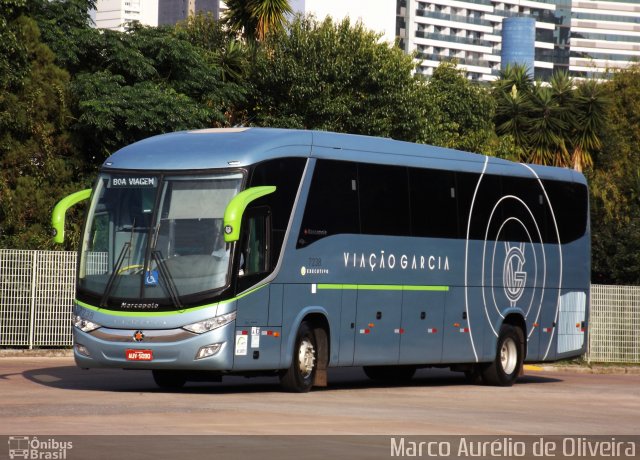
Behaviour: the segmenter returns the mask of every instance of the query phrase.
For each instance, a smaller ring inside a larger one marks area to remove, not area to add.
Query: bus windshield
[[[182,297],[222,288],[229,284],[230,264],[230,246],[224,242],[223,218],[226,206],[240,190],[243,177],[241,173],[181,176],[166,176],[126,174],[102,174],[95,189],[83,238],[79,271],[78,289],[101,299],[100,306],[120,307],[124,309],[144,309],[170,305],[179,309]]]

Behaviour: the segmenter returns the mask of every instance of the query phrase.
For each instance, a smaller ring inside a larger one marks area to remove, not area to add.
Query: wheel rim
[[[315,362],[315,351],[313,345],[309,339],[305,338],[300,344],[298,355],[299,370],[302,377],[306,379],[312,374],[314,368]]]
[[[500,358],[501,364],[503,371],[507,374],[511,374],[515,371],[517,364],[517,347],[515,342],[512,338],[507,338],[503,343],[500,352]]]

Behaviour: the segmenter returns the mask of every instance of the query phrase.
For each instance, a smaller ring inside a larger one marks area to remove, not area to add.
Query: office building
[[[220,0],[158,0],[158,25],[171,25],[186,19],[191,15],[199,13],[211,13],[215,18],[219,18],[220,10]]]
[[[96,27],[99,28],[124,31],[131,23],[136,22],[145,25],[154,26],[158,26],[158,0],[97,0],[96,5],[96,11],[92,14]]]
[[[571,44],[570,69],[574,75],[598,77],[609,68],[623,67],[632,63],[640,62],[640,1],[624,2],[573,0],[571,12]]]
[[[295,13],[308,14],[313,14],[318,20],[322,20],[327,16],[331,16],[336,23],[347,17],[353,22],[360,21],[368,28],[382,34],[381,40],[392,43],[396,40],[395,22],[396,0],[290,0],[290,5]]]
[[[546,80],[556,68],[568,70],[575,77],[600,76],[609,68],[625,66],[640,58],[640,2],[620,2],[585,0],[397,0],[396,32],[401,46],[408,53],[416,53],[421,62],[418,71],[429,76],[442,60],[455,59],[472,80],[494,80],[502,66],[503,28],[513,18],[534,18],[533,74]],[[522,35],[507,33],[512,40],[506,47],[524,46],[520,40]]]
[[[428,75],[444,60],[455,60],[470,79],[488,81],[495,79],[507,61],[519,62],[526,55],[525,63],[536,78],[548,79],[554,70],[565,69],[574,77],[603,77],[608,69],[623,67],[640,60],[640,1],[575,0],[289,0],[294,13],[313,14],[321,21],[328,15],[338,22],[348,15],[352,21],[360,21],[368,28],[382,34],[382,40],[392,43],[397,40],[400,47],[408,53],[415,53],[419,62],[417,72]],[[223,14],[225,6],[222,0],[97,0],[96,27],[123,30],[133,21],[152,26],[176,23],[197,12],[211,12],[217,19]]]

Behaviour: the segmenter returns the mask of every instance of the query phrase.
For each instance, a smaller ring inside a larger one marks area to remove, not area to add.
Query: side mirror
[[[64,226],[66,213],[68,209],[76,204],[89,198],[92,191],[91,189],[86,189],[74,193],[64,198],[57,203],[53,210],[51,224],[52,222],[54,242],[60,244],[64,242],[64,237],[65,233]]]
[[[224,235],[226,243],[238,241],[240,234],[240,230],[243,214],[249,203],[261,197],[272,193],[276,191],[276,186],[260,186],[250,188],[241,192],[230,201],[226,208],[224,216]]]

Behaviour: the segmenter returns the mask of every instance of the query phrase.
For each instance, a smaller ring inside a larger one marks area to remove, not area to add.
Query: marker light
[[[216,329],[229,323],[236,319],[236,313],[234,310],[233,312],[211,318],[195,323],[190,324],[182,327],[188,331],[200,334]]]
[[[79,315],[75,315],[73,318],[73,325],[77,328],[84,332],[90,332],[101,327],[102,326],[87,319],[86,319]]]
[[[216,355],[221,349],[224,342],[218,343],[208,345],[200,348],[197,353],[195,357],[196,360],[205,358]]]

